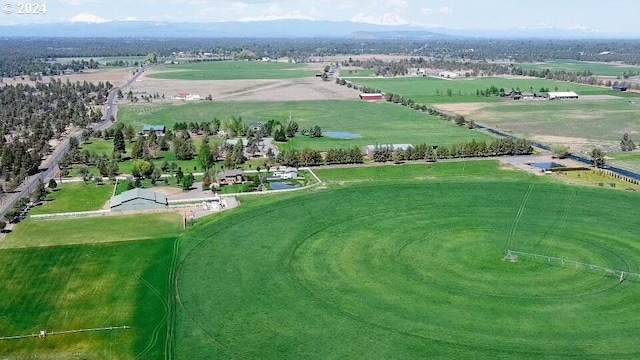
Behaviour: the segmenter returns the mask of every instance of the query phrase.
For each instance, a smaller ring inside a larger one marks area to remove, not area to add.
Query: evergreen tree
[[[114,136],[113,145],[114,143],[114,153],[125,153],[126,151],[126,144],[122,130],[116,130]]]
[[[214,161],[212,155],[208,137],[205,137],[202,142],[200,149],[198,153],[198,162],[205,171],[205,172],[209,170],[213,165]]]

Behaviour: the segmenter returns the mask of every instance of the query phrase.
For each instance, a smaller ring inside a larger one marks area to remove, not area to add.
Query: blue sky
[[[585,31],[617,33],[640,33],[640,22],[633,20],[635,15],[640,14],[640,0],[536,0],[532,1],[514,0],[366,0],[362,1],[340,0],[291,1],[287,0],[246,0],[242,1],[216,0],[35,0],[47,4],[47,13],[38,15],[0,14],[0,23],[8,24],[44,22],[77,21],[138,20],[199,22],[220,21],[248,21],[290,18],[324,20],[347,20],[383,24],[413,24],[428,27],[442,27],[454,29],[499,29],[522,28],[532,29],[541,28],[578,29]],[[19,1],[0,0],[3,4],[10,3],[16,8]]]

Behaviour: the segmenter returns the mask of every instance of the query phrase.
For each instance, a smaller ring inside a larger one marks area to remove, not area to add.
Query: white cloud
[[[104,23],[110,21],[92,14],[86,13],[81,13],[74,16],[67,20],[68,22],[75,23],[91,23],[95,24],[100,23]]]
[[[420,13],[424,15],[442,14],[442,15],[446,14],[450,14],[453,13],[453,9],[450,7],[446,6],[442,6],[442,7],[436,9],[425,7],[420,8]]]
[[[309,20],[315,20],[314,17],[299,11],[291,11],[286,13],[280,12],[269,12],[259,16],[248,16],[240,18],[238,21],[248,22],[255,21],[260,21],[281,20],[286,19]]]
[[[386,13],[380,16],[368,15],[363,13],[359,13],[350,19],[351,22],[366,23],[380,25],[404,25],[409,24],[409,22],[396,13]]]

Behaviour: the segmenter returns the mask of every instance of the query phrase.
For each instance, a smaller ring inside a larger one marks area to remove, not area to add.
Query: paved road
[[[19,199],[26,197],[34,191],[37,186],[39,181],[45,182],[54,177],[57,163],[67,152],[69,145],[69,138],[65,138],[43,162],[40,166],[41,171],[37,174],[30,176],[12,193],[3,194],[0,198],[0,218],[4,217],[7,213]],[[92,125],[93,130],[104,130],[113,124],[109,119],[117,114],[117,94],[119,89],[127,88],[141,76],[147,68],[147,66],[139,71],[126,83],[120,87],[113,87],[109,94],[105,106],[104,116],[100,122]],[[82,131],[80,130],[70,135],[76,137],[80,136]]]

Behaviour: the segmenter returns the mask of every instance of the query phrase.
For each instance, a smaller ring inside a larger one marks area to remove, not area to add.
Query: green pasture
[[[113,190],[113,186],[109,183],[98,185],[94,184],[74,183],[62,183],[53,191],[51,191],[41,205],[34,208],[29,211],[30,215],[59,213],[100,210],[103,206],[111,197]]]
[[[548,135],[581,138],[597,141],[619,141],[624,133],[635,133],[640,131],[640,106],[638,102],[626,99],[610,100],[545,101],[509,102],[489,104],[469,114],[467,118],[472,119],[479,123],[485,124],[528,137],[536,135]]]
[[[554,71],[578,72],[591,71],[593,74],[601,76],[609,76],[613,77],[622,76],[624,72],[640,72],[640,67],[635,66],[623,65],[612,63],[602,63],[578,61],[566,60],[554,60],[541,63],[517,63],[513,65],[526,71],[533,70],[537,70],[539,71],[547,69]]]
[[[607,159],[607,163],[612,165],[617,166],[634,171],[640,172],[640,152],[636,151],[631,152],[625,152],[611,153],[606,155],[611,159]],[[635,134],[635,139],[633,135],[631,137],[637,145],[640,140]]]
[[[315,76],[315,72],[308,70],[304,64],[295,64],[276,62],[234,61],[216,61],[212,62],[190,63],[175,65],[166,65],[158,69],[158,71],[146,75],[151,78],[174,80],[238,80],[261,79],[281,79],[311,77]]]
[[[85,332],[62,335],[50,335],[46,339],[30,338],[14,340],[0,340],[0,359],[161,359],[173,340],[166,321],[172,317],[170,275],[175,239],[163,238],[133,242],[0,250],[0,294],[0,336],[8,336],[36,334],[41,330],[52,332],[109,327],[129,326],[128,330]],[[49,221],[49,231],[65,231]]]
[[[340,77],[342,78],[359,77],[374,77],[376,72],[375,70],[371,69],[363,69],[353,70],[347,67],[342,67],[340,70]]]
[[[183,228],[181,215],[173,212],[130,215],[106,215],[98,217],[74,218],[65,218],[46,220],[27,219],[18,224],[0,243],[0,249],[7,248],[42,247],[78,244],[87,244],[170,237],[174,237],[181,233]]]
[[[620,282],[615,278],[523,259],[515,263],[502,260],[506,249],[548,255],[631,272],[640,272],[640,247],[636,235],[640,220],[633,211],[624,210],[636,205],[639,194],[557,184],[548,179],[499,169],[497,162],[468,163],[318,171],[320,178],[330,179],[329,188],[278,197],[251,199],[234,211],[200,221],[180,238],[180,257],[177,275],[178,296],[175,351],[179,358],[312,359],[341,358],[462,358],[485,359],[508,358],[560,358],[605,359],[636,358],[639,354],[633,343],[640,326],[635,319],[640,306],[635,300],[640,294],[640,281]],[[355,181],[348,186],[331,185],[342,180]],[[449,177],[468,170],[470,176]],[[406,182],[395,181],[406,171]]]
[[[185,121],[211,121],[215,116],[223,121],[232,116],[241,116],[246,123],[257,121],[267,122],[270,118],[287,124],[290,117],[299,124],[301,129],[319,125],[323,131],[337,131],[361,134],[362,138],[348,140],[332,139],[327,137],[319,138],[309,138],[298,135],[286,145],[298,148],[309,147],[321,150],[339,147],[347,147],[394,143],[408,143],[415,144],[424,143],[443,145],[474,140],[489,140],[488,136],[450,123],[433,116],[390,103],[373,103],[350,101],[301,101],[295,102],[199,103],[180,106],[167,106],[141,107],[133,105],[122,107],[119,111],[119,120],[126,124],[131,124],[137,129],[146,124],[152,123],[172,127],[174,123]]]
[[[476,90],[485,90],[493,85],[499,89],[503,88],[507,91],[518,88],[522,91],[538,92],[543,87],[553,91],[574,91],[581,95],[593,95],[612,94],[610,89],[596,87],[572,83],[533,78],[529,79],[511,79],[498,77],[476,78],[444,79],[429,77],[411,77],[409,78],[386,78],[356,79],[355,83],[378,89],[382,91],[401,95],[422,104],[456,103],[473,102],[498,102],[502,101],[500,97],[496,96],[485,97],[476,95]],[[446,95],[449,88],[453,95]]]

